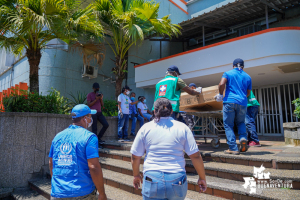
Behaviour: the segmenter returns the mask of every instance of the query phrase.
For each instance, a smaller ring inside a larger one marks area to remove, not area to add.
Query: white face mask
[[[91,127],[93,123],[93,119],[91,118],[87,117],[92,120],[91,121],[89,124],[85,118],[86,124],[88,124],[87,128]]]
[[[126,93],[126,95],[129,95],[130,93],[131,92],[127,90]]]

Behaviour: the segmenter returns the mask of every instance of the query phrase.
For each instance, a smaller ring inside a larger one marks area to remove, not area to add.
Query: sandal
[[[237,151],[232,151],[229,149],[227,150],[225,150],[224,153],[227,154],[239,155],[239,152]]]

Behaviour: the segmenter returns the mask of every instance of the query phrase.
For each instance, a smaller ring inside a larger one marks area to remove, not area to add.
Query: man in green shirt
[[[259,141],[256,129],[256,119],[258,112],[259,107],[260,105],[256,98],[255,97],[252,91],[251,91],[249,96],[248,97],[247,110],[245,122],[248,135],[248,145],[251,146],[261,146],[259,142]]]
[[[171,66],[167,69],[167,74],[164,79],[163,79],[156,84],[156,87],[155,98],[154,102],[159,98],[163,97],[169,99],[172,105],[173,111],[172,117],[177,121],[178,117],[180,102],[181,91],[187,92],[188,94],[193,95],[199,95],[201,92],[201,88],[197,88],[195,91],[187,86],[187,84],[181,79],[177,77],[181,74],[178,69],[175,65]]]

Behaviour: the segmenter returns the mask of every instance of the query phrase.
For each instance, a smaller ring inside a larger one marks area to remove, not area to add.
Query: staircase
[[[192,162],[186,156],[186,170],[188,173],[188,193],[185,200],[210,199],[224,199],[247,200],[270,199],[284,199],[288,200],[295,199],[300,199],[300,158],[285,156],[277,156],[270,153],[269,157],[262,147],[261,151],[253,152],[241,155],[227,155],[221,152],[207,151],[201,151],[207,176],[207,182],[208,188],[205,194],[199,194],[199,189],[197,185],[198,176],[196,174]],[[133,179],[130,159],[131,155],[129,151],[131,147],[131,143],[123,143],[111,142],[104,145],[105,149],[99,150],[99,161],[102,167],[107,197],[111,200],[129,200],[142,199],[141,193],[141,189],[135,190],[132,183]],[[256,189],[256,193],[250,194],[250,188],[244,189],[243,185],[245,182],[243,177],[253,177],[253,166],[260,167],[262,164],[266,168],[264,172],[270,172],[270,179],[291,180],[293,185],[293,189],[282,188]],[[34,190],[27,191],[27,195],[22,196],[22,192],[13,192],[14,199],[41,199],[50,198],[51,185],[49,176],[46,178],[33,180],[29,181],[29,187]],[[142,174],[142,164],[140,170]]]

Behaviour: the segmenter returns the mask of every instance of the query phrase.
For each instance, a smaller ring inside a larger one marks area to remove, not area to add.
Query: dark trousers
[[[259,141],[256,128],[256,118],[258,113],[259,107],[260,106],[251,106],[247,108],[247,110],[245,122],[248,135],[248,140],[249,142],[253,141],[255,142],[259,142]]]
[[[98,136],[98,140],[100,140],[109,126],[108,121],[107,123],[105,116],[101,113],[103,112],[97,112],[96,114],[92,115],[93,122],[92,127],[92,132]],[[99,121],[102,125],[103,126],[98,135],[97,133],[97,121]]]
[[[173,119],[179,121],[179,118],[178,120],[179,116],[179,112],[174,112],[174,110],[171,116]]]
[[[193,125],[194,127],[194,122],[193,115],[189,115],[184,112],[180,112],[180,117],[179,115],[178,121],[185,123],[192,131]]]

